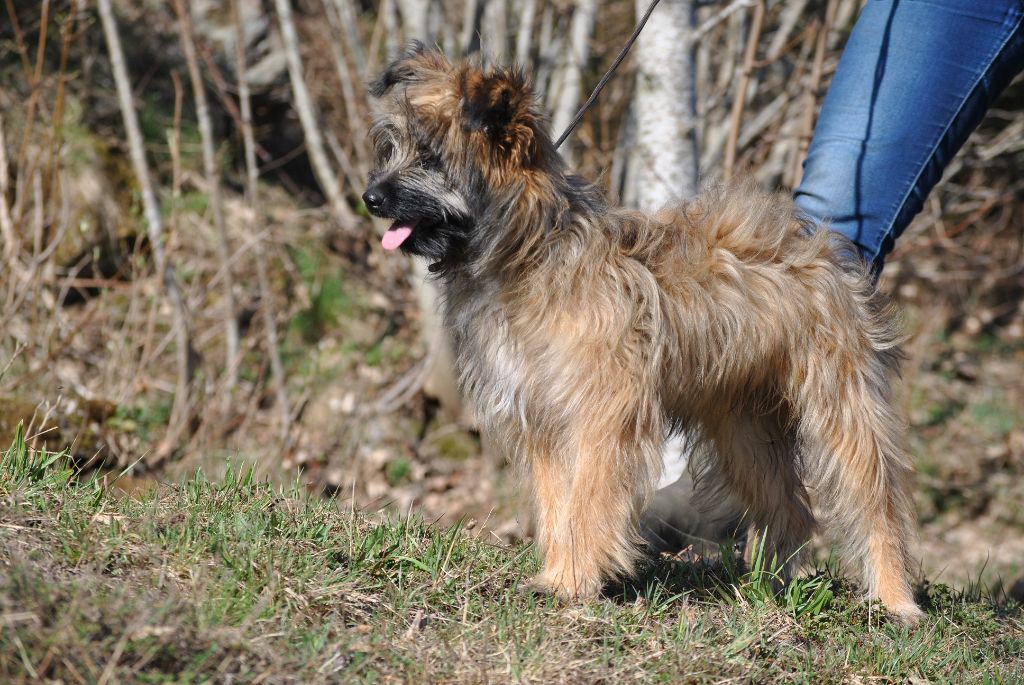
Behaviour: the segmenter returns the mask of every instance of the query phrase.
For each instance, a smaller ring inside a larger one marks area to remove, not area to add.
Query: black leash
[[[659,0],[653,0],[638,23],[633,33],[612,64],[597,85],[587,100],[561,135],[554,144],[556,150],[579,124],[587,111],[594,103],[601,91],[611,78],[618,67],[625,58],[634,43],[643,29]]]

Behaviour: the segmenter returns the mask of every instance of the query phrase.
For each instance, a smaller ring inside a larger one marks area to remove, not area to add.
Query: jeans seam
[[[882,234],[882,238],[872,250],[873,253],[867,261],[874,262],[878,260],[885,242],[892,236],[893,226],[905,206],[912,191],[918,184],[925,170],[934,159],[936,151],[947,136],[951,128],[964,111],[964,107],[975,93],[979,85],[988,73],[1011,39],[1020,28],[1024,19],[1024,14],[1018,13],[1015,23],[1011,24],[1010,29],[997,48],[993,51],[984,68],[980,70],[977,76],[956,111],[936,138],[925,160],[905,190],[901,198],[893,207],[886,227]]]

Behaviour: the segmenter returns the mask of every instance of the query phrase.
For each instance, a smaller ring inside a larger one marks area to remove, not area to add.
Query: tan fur
[[[512,70],[483,71],[473,64],[450,65],[435,53],[415,49],[388,72],[380,126],[401,138],[414,129],[444,161],[444,177],[479,217],[458,260],[439,260],[446,322],[456,342],[461,385],[485,431],[531,479],[538,519],[537,540],[545,565],[535,582],[565,597],[590,597],[610,578],[632,572],[639,552],[636,521],[662,469],[659,449],[667,430],[687,429],[702,438],[710,456],[696,466],[709,493],[729,489],[744,503],[750,524],[762,531],[775,553],[792,564],[817,525],[810,504],[816,500],[824,527],[843,546],[847,560],[862,563],[869,594],[909,623],[920,614],[911,593],[907,544],[913,518],[908,489],[912,470],[903,445],[904,428],[890,401],[890,381],[899,359],[894,321],[841,237],[798,220],[789,198],[761,193],[750,183],[709,190],[692,202],[650,216],[607,205],[593,188],[572,177],[558,156],[523,78]],[[485,190],[470,192],[472,172],[485,178]],[[487,125],[467,124],[473,116]]]

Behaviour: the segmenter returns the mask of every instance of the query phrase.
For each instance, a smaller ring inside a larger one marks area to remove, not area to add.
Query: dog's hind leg
[[[788,581],[803,555],[802,548],[811,537],[815,523],[799,472],[794,439],[779,411],[762,413],[751,410],[730,413],[707,426],[714,449],[713,461],[707,466],[715,472],[706,475],[733,492],[745,508],[744,519],[757,533],[748,537],[748,555],[753,552],[755,544],[763,550],[765,561],[772,566],[768,571],[781,570],[780,581]]]
[[[861,560],[869,595],[881,600],[889,610],[906,623],[915,623],[921,613],[914,601],[910,580],[910,561],[908,546],[913,518],[913,509],[909,491],[911,467],[902,443],[904,428],[888,399],[887,363],[881,355],[871,354],[869,360],[831,359],[821,368],[809,367],[798,394],[800,405],[799,428],[809,483],[818,492],[818,499],[828,531],[844,550],[847,560]]]

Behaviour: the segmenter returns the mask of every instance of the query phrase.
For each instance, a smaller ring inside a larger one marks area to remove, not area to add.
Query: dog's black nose
[[[373,188],[370,188],[361,196],[368,210],[375,211],[380,209],[384,202],[384,196],[380,191]]]

